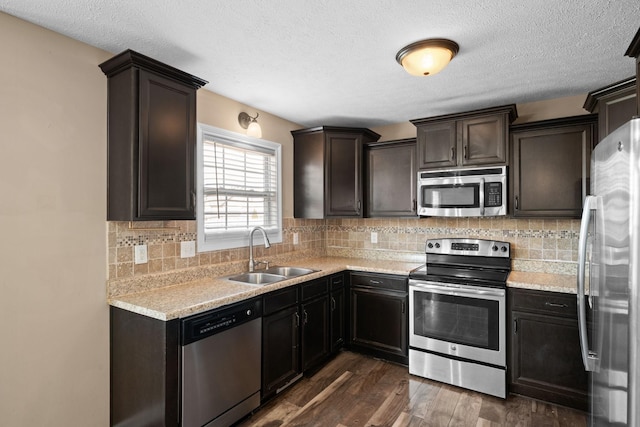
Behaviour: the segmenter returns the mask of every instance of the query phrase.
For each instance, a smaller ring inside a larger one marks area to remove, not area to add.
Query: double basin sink
[[[247,272],[226,278],[232,281],[241,282],[246,284],[259,285],[265,285],[281,281],[312,273],[317,271],[312,269],[297,267],[280,266],[276,267],[272,267],[258,272]]]

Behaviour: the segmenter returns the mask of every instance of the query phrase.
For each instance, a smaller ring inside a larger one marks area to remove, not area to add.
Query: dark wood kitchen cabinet
[[[636,81],[640,82],[640,33],[640,29],[638,29],[629,46],[624,55],[630,57],[635,58],[636,64]],[[636,108],[637,114],[640,114],[640,83],[636,86]]]
[[[344,346],[346,333],[345,310],[345,277],[346,273],[340,273],[330,276],[330,351],[334,353]]]
[[[337,351],[344,343],[344,293],[344,273],[338,273],[268,293],[263,298],[263,342],[262,401],[267,400],[289,384],[298,379],[303,373],[312,371],[325,362],[331,353]]]
[[[583,410],[587,409],[588,376],[582,363],[577,320],[577,303],[575,295],[553,292],[508,288],[510,350],[508,367],[510,392],[519,394]]]
[[[535,122],[512,126],[511,131],[512,157],[510,172],[510,208],[514,217],[576,218],[581,216],[583,200],[589,190],[590,153],[597,134],[597,115],[585,115],[572,117]]]
[[[603,88],[590,92],[585,100],[584,107],[587,111],[598,114],[598,139],[603,139],[613,131],[631,119],[638,114],[638,107],[636,77],[632,77]],[[599,140],[594,140],[595,145]]]
[[[421,170],[486,165],[506,165],[509,159],[508,145],[509,126],[517,117],[516,105],[507,105],[462,113],[450,114],[434,117],[411,120],[417,129],[417,168]]]
[[[416,163],[416,142],[414,138],[394,141],[376,142],[365,145],[365,217],[405,217],[417,215],[416,196],[416,182],[417,178]]]
[[[195,176],[196,124],[196,90],[208,82],[128,49],[100,65],[108,80],[108,195],[107,220],[118,221],[195,219]]]
[[[111,306],[110,311],[110,415],[111,425],[136,425],[179,426],[180,363],[179,320],[163,321]]]
[[[299,328],[300,324],[299,305],[299,286],[294,286],[266,294],[263,299],[263,343],[262,400],[276,393],[278,389],[284,386],[301,374],[300,353],[300,337]]]
[[[349,348],[378,357],[403,364],[408,364],[408,292],[407,277],[372,273],[351,273],[349,286],[350,320]]]
[[[380,135],[367,129],[361,128],[331,127],[325,126],[314,128],[292,131],[294,142],[294,217],[319,219],[331,217],[363,217],[362,153],[363,144],[378,140]]]

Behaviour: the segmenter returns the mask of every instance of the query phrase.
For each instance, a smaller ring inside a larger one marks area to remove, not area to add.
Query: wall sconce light
[[[396,61],[410,74],[417,76],[424,76],[436,74],[444,68],[458,52],[459,48],[458,44],[448,39],[427,39],[410,44],[401,49],[396,56]]]
[[[261,128],[257,121],[257,117],[260,115],[257,112],[255,117],[250,117],[247,113],[241,112],[238,117],[238,121],[241,127],[247,130],[247,135],[253,137],[258,138],[262,138],[262,133]]]

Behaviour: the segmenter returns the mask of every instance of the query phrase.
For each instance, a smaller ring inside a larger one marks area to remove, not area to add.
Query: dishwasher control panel
[[[220,333],[236,326],[257,318],[261,317],[262,314],[261,299],[254,299],[213,310],[186,318],[181,323],[181,340],[183,346],[215,334]]]

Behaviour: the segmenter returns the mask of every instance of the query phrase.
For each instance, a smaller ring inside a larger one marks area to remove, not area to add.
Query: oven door
[[[506,366],[506,289],[438,283],[433,282],[409,280],[409,341],[410,347],[502,367]]]

